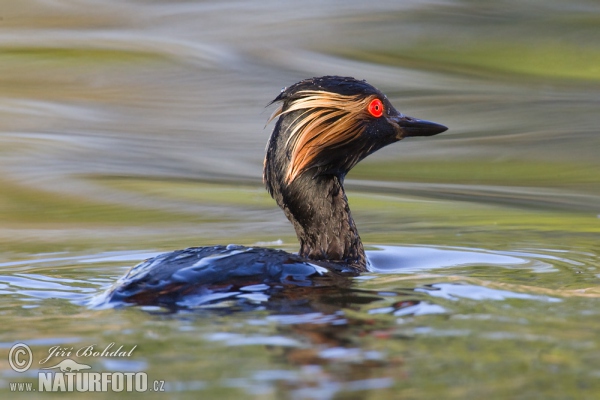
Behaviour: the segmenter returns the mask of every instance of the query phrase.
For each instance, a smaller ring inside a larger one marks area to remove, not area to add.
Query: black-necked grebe
[[[323,281],[332,282],[337,276],[356,275],[367,270],[367,259],[355,224],[350,212],[343,185],[346,174],[362,159],[383,147],[407,137],[436,135],[447,130],[446,126],[402,115],[394,108],[383,93],[367,83],[349,77],[325,76],[301,81],[283,90],[272,102],[279,105],[269,121],[278,118],[267,146],[263,178],[267,189],[293,225],[300,243],[299,254],[292,254],[279,250],[255,247],[233,246],[198,247],[166,253],[147,260],[134,267],[103,295],[106,302],[176,306],[194,305],[194,298],[202,299],[198,303],[249,287],[283,288],[287,285],[314,286]]]

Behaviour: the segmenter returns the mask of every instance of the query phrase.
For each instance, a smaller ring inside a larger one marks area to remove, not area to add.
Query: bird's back
[[[341,264],[311,261],[294,254],[275,249],[229,245],[230,246],[194,247],[162,254],[144,261],[131,269],[126,275],[121,278],[100,298],[95,299],[94,304],[101,305],[110,303],[133,304],[143,305],[147,304],[171,307],[182,307],[200,305],[246,292],[256,291],[267,292],[280,290],[288,286],[318,286],[330,282],[338,277],[354,275],[353,270]]]

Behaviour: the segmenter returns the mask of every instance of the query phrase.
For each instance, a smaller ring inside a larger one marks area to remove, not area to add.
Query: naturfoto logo
[[[155,391],[160,392],[165,390],[165,383],[162,379],[149,382],[147,372],[91,372],[92,366],[74,360],[70,357],[84,358],[103,357],[131,357],[137,346],[127,347],[122,345],[118,346],[113,342],[105,346],[91,345],[79,347],[57,346],[49,347],[47,355],[39,361],[40,369],[38,373],[37,387],[31,382],[9,382],[10,390],[14,392],[70,392],[74,391],[83,392],[140,392]],[[8,356],[8,360],[11,367],[15,372],[21,373],[30,369],[33,363],[33,353],[30,347],[24,343],[17,343],[11,347]],[[48,372],[41,370],[54,370]]]

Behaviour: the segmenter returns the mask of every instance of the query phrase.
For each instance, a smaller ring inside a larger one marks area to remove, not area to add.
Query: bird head
[[[279,118],[267,146],[264,176],[267,186],[271,189],[270,181],[275,168],[281,171],[277,178],[287,185],[309,170],[312,177],[325,174],[335,175],[342,180],[350,169],[367,156],[383,147],[407,137],[420,136],[431,136],[448,130],[443,125],[406,116],[396,110],[383,93],[366,82],[347,77],[326,76],[303,80],[285,89],[271,102],[279,104],[269,121]]]

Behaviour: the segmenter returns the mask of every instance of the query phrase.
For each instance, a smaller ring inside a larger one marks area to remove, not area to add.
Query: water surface
[[[97,371],[144,371],[152,379],[163,380],[172,397],[333,399],[338,398],[598,398],[600,394],[600,159],[600,107],[600,8],[592,1],[467,2],[457,1],[303,2],[255,2],[30,0],[6,4],[0,12],[0,347],[5,355],[16,342],[28,343],[34,353],[33,368],[21,375],[11,369],[5,357],[0,370],[0,391],[11,397],[10,382],[36,382],[41,360],[51,347],[137,346],[131,357],[71,357]],[[433,138],[407,140],[372,155],[348,175],[346,192],[373,269],[342,287],[309,290],[297,288],[284,297],[268,298],[260,287],[249,287],[235,299],[225,298],[174,313],[154,307],[92,308],[88,303],[137,262],[161,252],[192,246],[235,243],[298,250],[294,232],[260,183],[264,147],[272,127],[264,127],[272,110],[265,107],[282,88],[306,77],[328,74],[351,75],[377,85],[403,113],[449,125],[449,131]],[[65,357],[52,357],[53,366]]]

